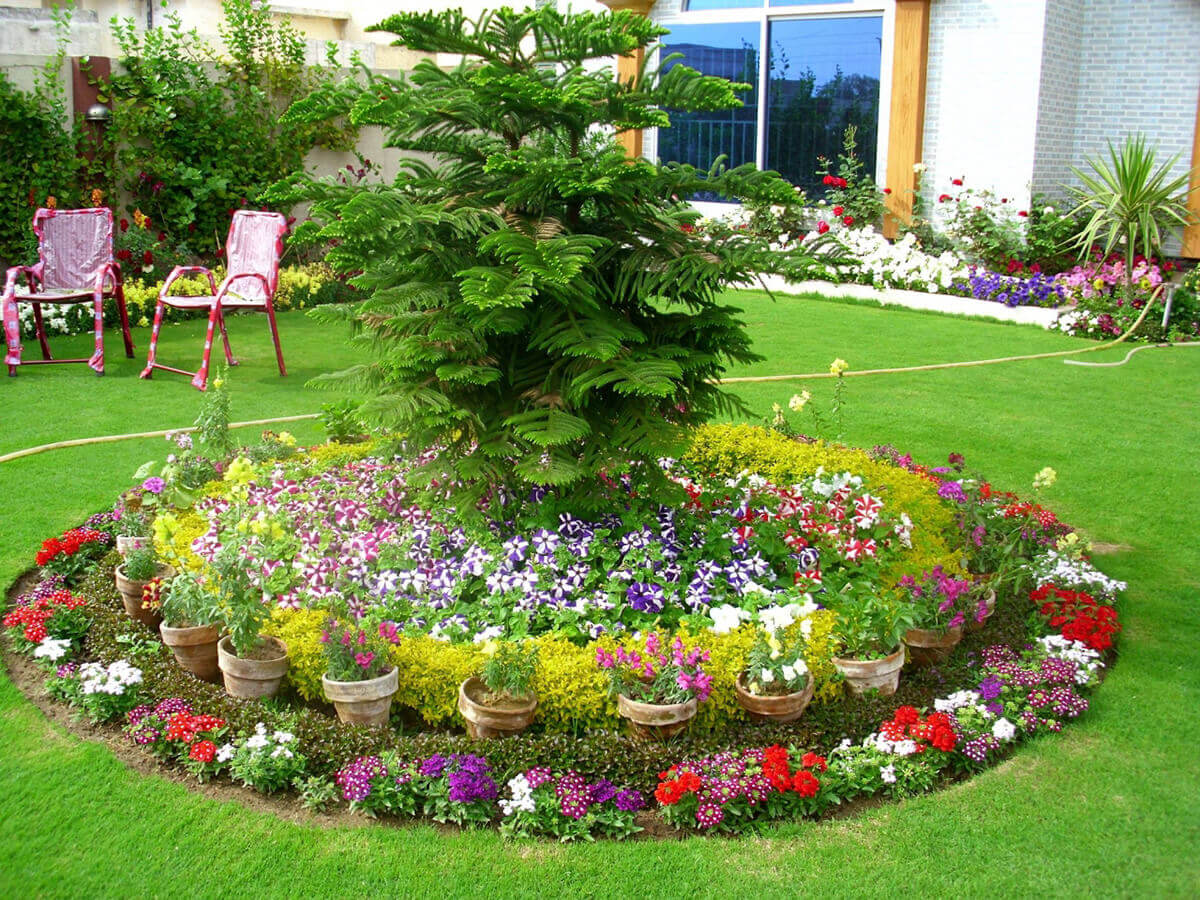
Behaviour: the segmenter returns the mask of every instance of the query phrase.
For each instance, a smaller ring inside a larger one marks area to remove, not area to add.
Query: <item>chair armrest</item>
[[[97,291],[104,291],[106,285],[111,277],[113,284],[113,290],[122,284],[122,280],[121,271],[118,263],[112,262],[104,264],[97,272],[96,280],[93,289]]]
[[[256,278],[262,282],[266,298],[270,299],[272,295],[270,284],[266,276],[260,273],[254,272],[248,273],[231,274],[227,275],[221,286],[217,299],[223,298],[226,293],[230,290],[231,286],[235,281],[246,278]]]
[[[16,283],[21,274],[25,275],[27,285],[32,291],[34,282],[40,282],[39,272],[37,266],[15,266],[7,269],[6,274],[3,292],[6,296],[11,291],[15,291]]]
[[[199,266],[177,266],[170,273],[160,289],[158,296],[160,301],[167,297],[171,285],[180,277],[184,275],[203,273],[207,275],[212,295],[217,295],[215,279],[212,272],[207,267]]]

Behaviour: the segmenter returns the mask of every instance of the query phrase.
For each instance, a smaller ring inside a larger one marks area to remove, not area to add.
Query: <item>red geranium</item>
[[[192,745],[189,753],[189,757],[194,760],[205,763],[209,763],[214,760],[217,749],[216,744],[208,740],[199,741]]]

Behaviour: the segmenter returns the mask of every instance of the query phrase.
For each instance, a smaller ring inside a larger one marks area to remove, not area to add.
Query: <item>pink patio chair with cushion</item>
[[[33,218],[33,229],[38,239],[39,262],[32,267],[18,266],[7,269],[3,293],[0,297],[0,315],[3,319],[7,347],[6,362],[10,376],[16,376],[19,365],[58,363],[85,363],[99,375],[104,375],[103,304],[106,297],[116,298],[127,357],[133,358],[134,351],[125,304],[120,266],[113,258],[113,215],[109,208],[98,207],[70,210],[38,209]],[[90,301],[94,306],[95,351],[90,358],[52,359],[41,312],[43,304],[76,304]],[[22,360],[19,305],[30,303],[43,358],[39,360]],[[22,274],[25,280],[24,288],[17,286]]]
[[[167,278],[158,295],[147,364],[140,377],[150,379],[155,368],[192,376],[192,385],[202,391],[206,389],[215,329],[220,330],[228,365],[238,365],[232,353],[226,330],[225,312],[240,310],[265,312],[268,318],[280,374],[286,375],[273,305],[278,279],[283,237],[287,229],[285,217],[277,213],[241,210],[233,215],[226,246],[227,275],[218,288],[212,272],[203,266],[176,267]],[[209,318],[201,365],[197,373],[156,363],[157,342],[166,306],[179,309],[209,309]],[[177,278],[190,274],[204,274],[208,278],[210,294],[197,296],[169,296],[170,287]]]

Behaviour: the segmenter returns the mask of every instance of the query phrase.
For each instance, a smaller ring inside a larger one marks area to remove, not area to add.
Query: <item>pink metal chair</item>
[[[285,217],[277,213],[241,210],[233,215],[226,246],[227,275],[218,288],[211,270],[200,266],[175,267],[159,291],[146,368],[141,373],[142,379],[150,379],[155,368],[192,376],[192,385],[203,392],[206,388],[215,329],[219,328],[228,365],[237,365],[238,361],[233,357],[226,330],[225,315],[226,310],[262,311],[267,314],[281,376],[287,376],[272,300],[277,289],[282,240],[287,228]],[[166,306],[179,309],[209,309],[209,319],[201,366],[197,373],[156,363],[157,342]],[[208,277],[210,294],[198,296],[168,296],[171,285],[179,276],[202,273]]]
[[[38,239],[39,262],[31,267],[20,266],[8,268],[0,304],[7,345],[6,362],[10,376],[17,376],[17,366],[34,364],[85,363],[99,375],[104,375],[103,304],[106,297],[115,297],[120,317],[126,356],[132,358],[134,354],[123,290],[121,269],[113,257],[113,216],[110,208],[97,208],[65,210],[38,209],[33,218],[33,229]],[[89,358],[55,359],[51,356],[42,315],[42,304],[76,304],[90,301],[94,304],[95,353]],[[22,302],[32,304],[35,327],[43,358],[39,360],[22,360],[19,307]],[[18,280],[24,274],[25,289],[18,288]]]

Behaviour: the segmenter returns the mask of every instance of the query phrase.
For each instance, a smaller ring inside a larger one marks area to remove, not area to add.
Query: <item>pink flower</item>
[[[355,661],[361,668],[366,669],[370,666],[376,655],[372,652],[367,652],[365,653],[359,653],[354,656]]]

